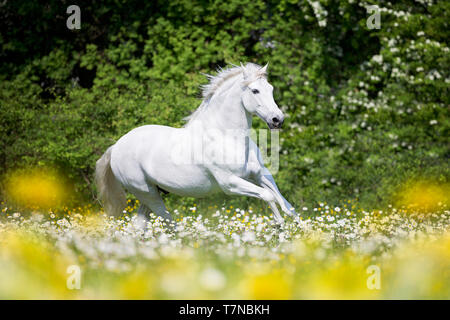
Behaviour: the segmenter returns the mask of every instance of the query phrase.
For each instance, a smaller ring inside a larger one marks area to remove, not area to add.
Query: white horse
[[[203,88],[203,100],[199,108],[189,117],[186,125],[182,128],[175,128],[157,125],[148,125],[136,128],[123,136],[103,154],[96,164],[96,181],[99,191],[99,197],[103,202],[106,212],[112,215],[120,214],[125,207],[126,199],[124,188],[137,197],[141,204],[138,210],[139,216],[147,216],[151,211],[165,219],[172,219],[160,195],[160,189],[182,196],[204,197],[220,191],[230,195],[241,195],[255,197],[263,200],[269,204],[278,223],[283,223],[283,219],[278,210],[276,204],[287,214],[291,216],[296,215],[294,208],[281,194],[269,170],[264,166],[260,151],[255,143],[249,136],[252,123],[252,115],[256,114],[267,123],[270,129],[281,128],[284,118],[283,114],[273,99],[273,88],[266,79],[267,65],[263,67],[249,63],[244,66],[235,66],[221,71],[215,76],[208,76],[211,82]]]

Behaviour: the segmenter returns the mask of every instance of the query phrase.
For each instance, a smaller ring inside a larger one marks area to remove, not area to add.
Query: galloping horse
[[[165,219],[172,219],[160,195],[160,189],[182,196],[204,197],[220,191],[230,195],[241,195],[254,197],[267,201],[278,224],[284,221],[277,208],[277,202],[283,212],[291,216],[296,215],[294,208],[281,194],[269,170],[264,166],[260,151],[249,135],[252,123],[252,116],[256,115],[266,122],[270,129],[280,129],[285,117],[273,99],[273,87],[267,82],[267,66],[261,67],[255,64],[249,63],[219,71],[216,76],[208,76],[210,81],[203,89],[203,101],[197,110],[189,117],[185,127],[179,128],[157,125],[146,125],[134,129],[123,136],[103,154],[96,164],[96,181],[101,199],[108,214],[119,215],[126,205],[126,196],[124,188],[137,197],[141,204],[138,210],[138,215],[146,217],[151,211]]]

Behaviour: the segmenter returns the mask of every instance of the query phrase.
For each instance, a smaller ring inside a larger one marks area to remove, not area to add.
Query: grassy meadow
[[[445,198],[436,198],[436,189],[421,189],[406,193],[404,200],[418,199],[422,201],[398,208],[391,206],[386,210],[359,210],[356,201],[346,201],[339,207],[320,202],[316,207],[297,208],[299,215],[279,226],[264,209],[208,206],[181,207],[172,211],[173,221],[165,221],[152,215],[146,229],[140,228],[136,218],[138,202],[129,200],[122,217],[112,218],[91,205],[75,208],[62,207],[57,210],[30,209],[22,213],[2,203],[0,218],[0,298],[7,299],[446,299],[450,298],[450,211],[446,203],[448,194],[440,193]],[[78,280],[74,280],[74,272],[78,272]]]

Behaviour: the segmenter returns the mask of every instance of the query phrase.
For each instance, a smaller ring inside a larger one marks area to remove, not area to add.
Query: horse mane
[[[218,90],[223,86],[225,82],[240,75],[244,73],[244,68],[248,75],[248,77],[245,82],[245,85],[261,77],[265,77],[267,76],[265,72],[260,70],[262,67],[256,64],[252,63],[248,63],[244,66],[230,65],[232,66],[224,69],[219,68],[216,75],[205,74],[209,81],[209,83],[201,87],[203,100],[199,107],[190,115],[184,119],[187,123],[186,125],[191,121],[198,117],[198,115],[204,112],[207,108],[211,99]]]

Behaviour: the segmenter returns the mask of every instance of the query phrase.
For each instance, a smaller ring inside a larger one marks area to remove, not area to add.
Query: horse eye
[[[252,89],[252,93],[254,94],[258,94],[259,92],[260,91],[256,89]]]

